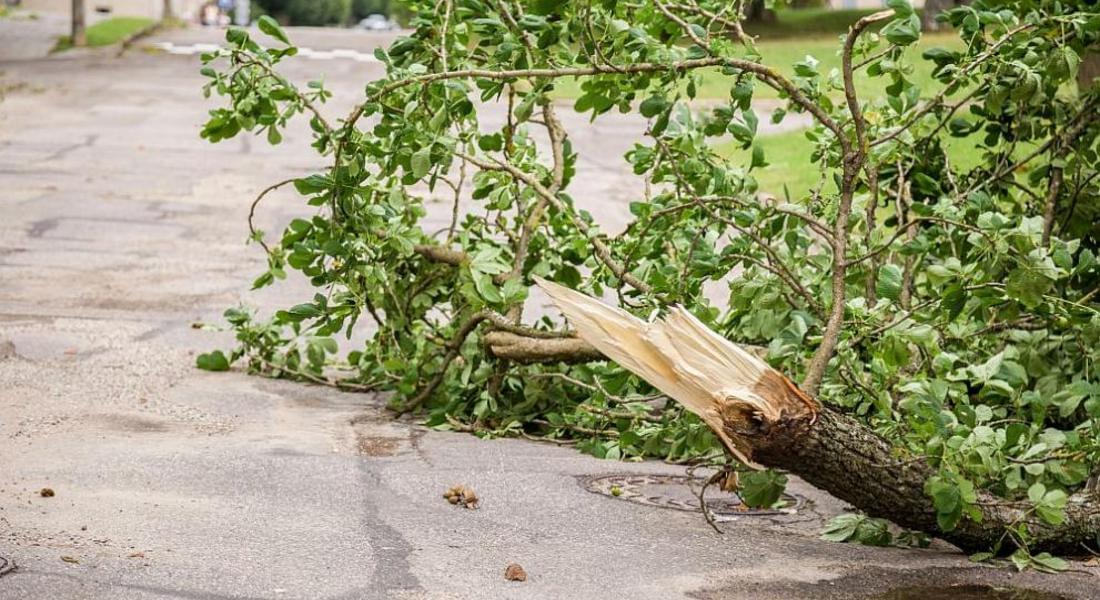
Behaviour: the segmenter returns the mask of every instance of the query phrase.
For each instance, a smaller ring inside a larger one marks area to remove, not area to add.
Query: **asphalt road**
[[[1056,577],[975,567],[945,544],[926,550],[874,549],[817,540],[823,521],[843,510],[842,504],[796,480],[791,489],[808,500],[794,515],[739,518],[717,535],[695,514],[633,503],[585,491],[584,478],[608,473],[683,474],[682,468],[663,464],[604,462],[567,448],[516,440],[483,440],[464,434],[427,431],[411,421],[391,421],[380,398],[229,373],[212,375],[193,368],[195,354],[229,342],[227,335],[192,329],[193,322],[217,322],[222,309],[243,301],[266,310],[299,301],[309,290],[295,281],[255,295],[246,291],[263,264],[259,250],[245,245],[247,206],[257,191],[274,181],[322,168],[300,128],[275,149],[256,139],[208,145],[196,136],[209,102],[202,98],[196,57],[135,50],[122,58],[96,52],[17,60],[11,44],[23,45],[0,26],[0,349],[0,557],[13,559],[19,568],[0,577],[0,598],[234,599],[257,598],[866,598],[898,586],[984,582],[1058,591],[1072,598],[1098,597],[1095,568]],[[644,124],[628,117],[610,117],[593,124],[562,109],[582,161],[573,195],[609,229],[621,226],[637,186],[621,158]],[[322,71],[339,98],[326,111],[343,114],[379,65],[337,59],[302,63],[290,72],[298,81]],[[305,209],[291,194],[276,194],[265,205],[259,224],[272,231]],[[482,500],[478,510],[455,508],[441,498],[443,490],[458,483],[473,486]],[[168,33],[149,42],[206,43],[211,31]],[[317,49],[344,48],[347,34],[310,33]],[[507,564],[520,563],[530,576],[524,583],[504,580]],[[434,203],[430,219],[445,223],[448,206]]]

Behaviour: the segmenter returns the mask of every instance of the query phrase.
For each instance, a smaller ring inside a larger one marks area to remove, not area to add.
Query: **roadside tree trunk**
[[[605,356],[639,376],[701,418],[709,426],[730,453],[746,463],[787,470],[872,516],[886,518],[901,526],[935,535],[968,552],[988,550],[1003,539],[1008,550],[1013,542],[1004,532],[1008,526],[1022,525],[1029,530],[1029,550],[1067,555],[1083,555],[1086,544],[1094,544],[1100,527],[1100,494],[1088,487],[1068,498],[1064,522],[1054,527],[1040,520],[1027,502],[1010,501],[979,491],[976,505],[982,516],[981,521],[963,518],[951,532],[940,529],[932,502],[924,490],[926,482],[937,473],[922,457],[901,457],[892,444],[852,418],[823,406],[753,354],[719,336],[683,309],[673,307],[663,319],[647,323],[621,310],[552,282],[538,281],[582,339]],[[560,361],[562,340],[530,340],[524,346],[523,359],[535,362],[541,343],[551,341],[558,345],[546,358]]]
[[[174,9],[173,4],[173,0],[163,0],[162,16],[162,20],[167,20],[174,19],[175,17]]]
[[[953,0],[925,0],[921,16],[922,31],[929,32],[939,31],[942,25],[935,19],[941,12],[954,7],[957,3]]]
[[[71,42],[74,46],[81,47],[87,44],[85,29],[85,4],[84,0],[72,0]]]
[[[1077,83],[1080,91],[1084,91],[1095,84],[1095,79],[1100,78],[1100,49],[1091,49],[1086,51],[1079,66]]]
[[[767,8],[764,0],[751,0],[745,9],[745,20],[749,23],[773,23],[776,19],[776,15],[774,11]]]

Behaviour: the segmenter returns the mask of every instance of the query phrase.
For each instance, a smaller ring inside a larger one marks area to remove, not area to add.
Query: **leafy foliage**
[[[351,0],[262,0],[257,3],[262,12],[268,15],[276,15],[293,25],[312,26],[320,26],[346,23],[351,12],[352,6]]]
[[[902,531],[896,536],[890,531],[889,524],[883,519],[872,518],[861,514],[844,513],[831,519],[822,533],[821,538],[827,541],[856,543],[873,546],[886,546],[893,545],[926,547],[931,544],[928,536],[920,532]]]
[[[784,475],[771,470],[753,471],[740,476],[740,483],[739,494],[745,504],[751,507],[770,507],[774,505],[780,500],[788,480]]]
[[[390,11],[390,0],[351,0],[351,13],[353,20],[358,21],[372,14],[388,14]]]
[[[1044,522],[1058,524],[1068,494],[1084,486],[1100,461],[1100,305],[1098,147],[1100,89],[1073,85],[1080,58],[1100,35],[1100,17],[1073,3],[977,0],[944,16],[965,43],[964,50],[909,51],[920,36],[919,20],[905,0],[889,0],[890,13],[866,17],[845,40],[843,68],[823,73],[808,55],[789,79],[761,63],[730,2],[670,3],[450,0],[412,3],[414,33],[375,53],[387,69],[347,118],[332,124],[318,109],[330,94],[316,81],[300,89],[276,72],[296,52],[272,20],[261,25],[275,46],[265,49],[242,30],[229,30],[226,49],[204,56],[207,90],[228,100],[212,113],[201,135],[216,142],[249,130],[279,144],[288,119],[304,112],[325,165],[313,175],[289,182],[317,213],[292,222],[273,244],[254,231],[270,258],[255,287],[270,285],[294,268],[321,290],[310,300],[261,321],[242,308],[227,312],[241,345],[227,357],[261,373],[391,392],[398,410],[424,409],[429,425],[496,435],[520,434],[572,440],[583,450],[605,458],[656,456],[681,462],[722,455],[704,424],[611,363],[509,360],[491,345],[490,333],[507,332],[537,345],[565,334],[548,316],[522,321],[534,275],[598,294],[610,293],[638,315],[678,302],[729,339],[767,349],[767,360],[825,402],[859,417],[896,446],[899,457],[929,461],[938,471],[925,490],[943,531],[976,516],[977,489],[1026,503]],[[575,78],[581,83],[573,110],[596,117],[613,110],[639,113],[647,136],[624,157],[648,191],[629,206],[635,221],[612,236],[568,193],[578,160],[550,98],[556,85]],[[755,177],[769,166],[758,137],[762,117],[778,122],[795,113],[809,113],[816,123],[806,167],[820,171],[820,183],[806,194],[773,196],[760,190]],[[831,524],[827,537],[889,543],[889,533],[875,521],[849,519]],[[729,100],[704,106],[691,103],[705,69],[718,69],[728,82]],[[426,196],[454,201],[454,220],[442,232],[425,229]],[[371,338],[337,365],[335,335],[350,336],[362,318],[370,321]],[[960,168],[952,158],[950,139],[980,148],[980,164]],[[857,99],[851,74],[862,69],[881,84],[879,96]],[[937,85],[922,88],[909,79],[916,61],[934,62]],[[778,477],[765,473],[751,495],[762,505],[777,497]],[[752,98],[762,85],[777,90],[785,104],[767,114]],[[483,102],[503,105],[507,118],[498,128],[480,120]],[[744,161],[722,157],[714,146],[731,138],[748,152]],[[1005,531],[1010,545],[1026,549],[1028,532],[1022,525]],[[724,289],[718,302],[707,290]]]

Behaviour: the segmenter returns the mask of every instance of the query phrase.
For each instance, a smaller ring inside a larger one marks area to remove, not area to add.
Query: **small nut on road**
[[[71,556],[64,555],[60,557],[62,561],[67,562],[65,563],[79,564],[80,561],[76,558]]]
[[[41,489],[39,493],[41,497],[54,497],[55,493],[53,489],[48,487],[46,487]]]
[[[448,502],[454,505],[460,504],[467,508],[476,508],[478,504],[479,500],[473,489],[464,485],[459,485],[451,487],[442,495]]]
[[[514,563],[507,566],[504,575],[506,580],[513,581],[526,581],[527,575],[524,569],[519,565]]]

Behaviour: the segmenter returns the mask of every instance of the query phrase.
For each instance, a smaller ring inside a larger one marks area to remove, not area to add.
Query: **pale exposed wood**
[[[557,338],[534,338],[512,332],[496,330],[487,333],[481,338],[491,354],[497,358],[506,359],[523,364],[557,362],[573,363],[600,360],[604,358],[598,350],[583,340],[571,337]]]
[[[716,334],[682,307],[674,307],[662,318],[649,322],[558,284],[540,279],[538,283],[572,324],[580,338],[625,368],[636,374],[701,418],[716,434],[728,450],[741,461],[751,465],[751,443],[745,436],[771,423],[816,414],[818,404],[797,390],[787,379],[756,356]]]

